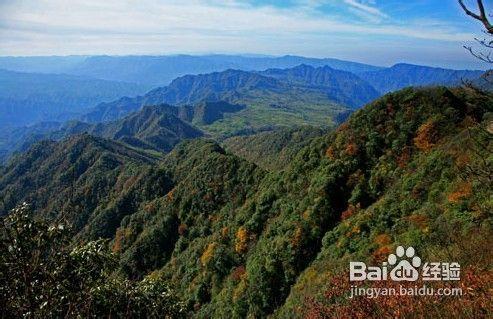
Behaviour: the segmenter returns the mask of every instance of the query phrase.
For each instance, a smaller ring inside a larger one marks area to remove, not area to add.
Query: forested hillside
[[[244,158],[269,171],[277,170],[281,170],[287,167],[302,148],[308,145],[313,138],[321,136],[329,130],[308,126],[295,128],[283,128],[272,131],[260,132],[256,134],[240,136],[235,136],[227,139],[222,142],[225,149],[240,157]]]
[[[266,139],[281,153],[291,149],[297,155],[280,156],[280,170],[267,171],[226,151],[214,142],[200,139],[181,143],[161,159],[116,143],[84,135],[57,143],[39,144],[24,155],[18,156],[0,174],[0,194],[3,215],[21,201],[31,202],[38,215],[52,216],[65,211],[79,232],[77,238],[87,240],[103,237],[110,240],[109,247],[119,259],[118,271],[130,278],[150,278],[171,285],[191,316],[199,318],[327,317],[335,313],[342,317],[356,317],[370,314],[374,317],[393,317],[397,314],[413,317],[446,312],[452,317],[489,317],[492,313],[486,302],[491,285],[491,210],[493,147],[490,131],[493,107],[493,96],[471,89],[449,89],[441,87],[426,89],[407,89],[387,95],[356,112],[335,131],[313,138],[299,151],[290,147],[294,132],[287,135],[287,143],[281,138]],[[349,300],[346,273],[349,260],[361,260],[372,263],[383,260],[398,245],[414,246],[423,258],[445,258],[460,262],[464,272],[462,283],[465,290],[475,292],[460,299],[427,299],[410,307],[404,302],[390,306],[383,301]],[[264,166],[259,157],[252,159]]]

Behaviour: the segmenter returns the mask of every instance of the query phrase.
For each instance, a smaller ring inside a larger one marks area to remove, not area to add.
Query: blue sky
[[[332,57],[381,65],[390,65],[401,62],[460,68],[484,68],[488,67],[469,56],[462,47],[476,37],[481,36],[481,25],[465,16],[455,0],[232,0],[70,0],[0,0],[0,55],[79,55],[102,54],[117,55],[140,54],[156,54],[253,53],[271,55],[294,54],[315,57]],[[486,0],[487,9],[491,12],[493,8],[490,0]]]

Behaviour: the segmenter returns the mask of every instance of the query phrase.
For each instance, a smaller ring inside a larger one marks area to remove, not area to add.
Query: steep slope
[[[297,85],[304,85],[312,87],[318,87],[324,89],[333,100],[345,105],[355,108],[360,107],[380,96],[380,95],[371,85],[352,73],[334,69],[328,66],[316,68],[305,64],[289,69],[270,69],[260,72],[260,74],[282,80]]]
[[[455,70],[437,68],[401,63],[393,66],[389,68],[376,71],[357,73],[361,78],[365,80],[383,94],[410,86],[420,86],[439,85],[456,86],[461,84],[463,80],[472,80],[477,78],[482,75],[483,71]]]
[[[305,126],[306,127],[288,128],[283,128],[272,131],[262,132],[256,134],[243,136],[237,136],[226,139],[222,143],[225,149],[242,158],[244,158],[269,171],[276,171],[281,170],[287,167],[302,148],[309,144],[312,139],[323,135],[327,131],[320,128]]]
[[[112,122],[100,124],[89,124],[81,122],[73,122],[66,125],[59,131],[49,135],[60,138],[84,132],[105,138],[120,141],[139,148],[152,149],[163,152],[168,152],[179,142],[185,139],[197,138],[203,136],[203,133],[199,130],[177,117],[177,112],[176,108],[168,105],[160,106],[148,106],[144,107],[139,111],[131,114],[120,120]]]
[[[157,160],[155,156],[128,148],[122,144],[84,134],[75,136],[61,142],[44,141],[33,146],[25,153],[17,156],[0,172],[0,215],[4,215],[16,205],[25,201],[30,203],[37,212],[48,215],[62,214],[76,225],[76,229],[81,229],[87,222],[97,206],[111,201],[111,195],[121,194],[123,189],[132,183],[133,175]]]
[[[24,73],[0,70],[0,126],[18,126],[32,124],[39,121],[54,120],[68,118],[88,109],[100,103],[114,100],[123,96],[134,96],[146,92],[150,87],[132,83],[114,82],[69,75],[53,74]]]

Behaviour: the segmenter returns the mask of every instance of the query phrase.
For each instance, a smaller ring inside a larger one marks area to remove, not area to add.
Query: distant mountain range
[[[19,126],[32,124],[41,121],[63,120],[71,118],[93,106],[105,101],[110,101],[125,96],[134,96],[146,92],[150,87],[140,84],[119,82],[62,74],[47,74],[15,72],[0,69],[0,126]]]
[[[378,71],[380,67],[359,63],[327,58],[321,59],[287,55],[282,57],[227,55],[206,55],[202,56],[180,55],[172,56],[94,56],[42,57],[0,57],[0,68],[25,72],[62,73],[85,76],[107,80],[139,83],[160,86],[166,85],[176,78],[184,75],[217,72],[229,69],[239,69],[249,71],[257,70],[258,71],[270,68],[290,68],[302,64],[310,65],[315,67],[328,66],[337,69],[352,72]]]
[[[320,59],[295,56],[270,57],[262,56],[210,55],[199,56],[178,55],[174,56],[82,56],[54,57],[0,57],[0,78],[0,125],[7,126],[29,125],[41,121],[60,121],[76,118],[99,103],[112,101],[101,115],[89,114],[81,119],[88,121],[114,120],[138,109],[141,105],[150,103],[191,104],[204,99],[214,100],[225,99],[229,102],[270,103],[284,109],[287,105],[292,112],[293,105],[300,107],[299,99],[303,100],[303,105],[327,104],[327,100],[353,108],[360,107],[383,94],[409,86],[438,85],[458,85],[463,80],[473,80],[481,77],[482,71],[461,71],[404,64],[400,64],[387,68],[334,59]],[[133,99],[127,98],[143,94],[153,88],[157,88],[140,98]],[[245,98],[246,89],[255,99]],[[270,125],[269,121],[265,121],[259,125]],[[233,68],[245,73],[232,72]],[[296,97],[295,101],[290,101],[291,97]],[[259,96],[259,90],[265,90]],[[280,98],[277,93],[284,94]]]
[[[375,71],[357,73],[358,75],[369,83],[382,94],[394,91],[411,86],[420,86],[439,85],[456,86],[461,85],[463,80],[473,80],[479,78],[485,71],[454,70],[407,64],[397,64],[392,67]]]

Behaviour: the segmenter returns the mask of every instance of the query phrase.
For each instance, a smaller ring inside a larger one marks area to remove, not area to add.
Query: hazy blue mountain
[[[108,80],[141,83],[157,86],[167,85],[175,78],[188,74],[195,74],[216,72],[230,69],[255,70],[259,71],[271,68],[288,68],[303,64],[311,65],[317,67],[326,65],[338,69],[353,72],[377,71],[380,67],[359,63],[333,59],[322,59],[293,56],[272,57],[268,56],[214,55],[193,56],[189,55],[174,55],[172,56],[96,56],[48,57],[0,57],[0,68],[17,71],[51,73],[63,73],[79,75]]]
[[[113,140],[120,141],[132,146],[145,149],[150,149],[163,152],[168,152],[179,142],[185,139],[200,137],[204,135],[201,131],[185,121],[186,115],[181,116],[185,119],[180,119],[179,108],[167,105],[143,107],[140,111],[132,113],[121,119],[113,122],[92,124],[78,121],[70,121],[63,124],[55,122],[37,124],[31,127],[19,128],[12,130],[2,147],[0,139],[0,148],[9,154],[26,150],[33,144],[41,140],[60,140],[64,138],[84,133]],[[193,118],[193,109],[191,119]]]
[[[26,125],[41,121],[63,120],[88,109],[99,103],[116,99],[126,95],[134,96],[145,92],[150,88],[144,85],[131,83],[115,82],[69,75],[53,74],[26,73],[0,70],[0,126],[19,126]]]
[[[389,68],[376,71],[365,72],[357,74],[383,94],[410,86],[446,85],[453,86],[460,85],[462,80],[472,80],[481,76],[485,71],[455,70],[431,67],[400,63]]]
[[[0,58],[0,69],[2,69],[20,72],[35,73],[67,73],[68,70],[75,67],[79,64],[86,60],[89,56],[33,56],[17,57],[5,56]]]
[[[334,69],[330,67],[326,66],[316,68],[308,65],[303,64],[292,69],[271,69],[261,72],[261,74],[278,79],[286,81],[292,84],[303,85],[320,88],[326,91],[329,96],[339,103],[353,107],[360,107],[369,102],[381,96],[371,85],[354,74],[349,72]]]

